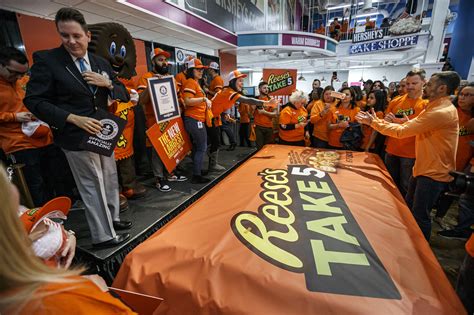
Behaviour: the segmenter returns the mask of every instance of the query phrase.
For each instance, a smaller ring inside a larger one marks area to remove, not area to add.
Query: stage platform
[[[226,167],[226,171],[209,173],[208,177],[214,179],[209,184],[191,184],[190,180],[192,175],[192,161],[188,157],[182,162],[183,174],[190,179],[184,182],[170,182],[171,192],[161,192],[154,187],[154,181],[152,177],[138,179],[148,190],[146,196],[138,200],[129,200],[129,209],[121,213],[121,218],[133,222],[132,228],[126,231],[132,235],[128,241],[116,247],[101,249],[95,249],[91,244],[90,234],[83,209],[78,209],[70,212],[65,227],[76,232],[77,244],[75,263],[87,266],[92,273],[98,273],[110,284],[127,254],[196,200],[216,184],[236,167],[246,160],[255,152],[256,148],[236,147],[235,151],[220,150],[219,155],[219,163]],[[206,156],[204,163],[206,170],[208,161]]]

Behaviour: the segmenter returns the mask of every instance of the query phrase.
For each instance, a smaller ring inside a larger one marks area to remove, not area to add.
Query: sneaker
[[[443,230],[448,230],[449,225],[444,222],[443,218],[441,218],[436,216],[433,218],[433,222],[437,223]]]
[[[462,240],[466,240],[468,239],[470,235],[466,235],[469,234],[462,231],[454,230],[443,230],[438,232],[438,235],[445,238],[452,239]]]
[[[171,191],[171,188],[167,185],[165,181],[161,180],[158,179],[155,184],[155,187],[162,192],[167,192]]]
[[[171,182],[179,182],[186,181],[188,179],[187,177],[182,175],[178,175],[174,173],[167,175],[167,180]]]

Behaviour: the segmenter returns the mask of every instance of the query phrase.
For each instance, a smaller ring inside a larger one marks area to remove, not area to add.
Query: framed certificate
[[[178,100],[176,92],[175,83],[173,76],[164,76],[159,78],[157,77],[148,78],[148,87],[150,92],[150,96],[156,119],[157,123],[168,121],[174,118],[180,117],[180,113]]]

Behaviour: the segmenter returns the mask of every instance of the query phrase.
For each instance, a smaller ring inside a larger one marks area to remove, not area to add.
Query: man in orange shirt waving
[[[382,134],[392,137],[401,139],[415,136],[415,148],[416,160],[413,168],[413,172],[405,199],[426,239],[430,240],[431,230],[431,222],[430,213],[434,204],[438,199],[441,193],[447,190],[448,184],[453,178],[448,172],[455,169],[455,161],[459,130],[457,109],[451,104],[450,96],[460,84],[460,77],[456,72],[447,71],[432,75],[425,88],[429,101],[425,109],[415,119],[410,119],[402,124],[390,123],[376,117],[375,112],[360,112],[356,117],[359,122],[370,126]]]

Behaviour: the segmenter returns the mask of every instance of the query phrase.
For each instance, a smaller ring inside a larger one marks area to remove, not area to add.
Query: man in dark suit
[[[119,220],[119,190],[116,166],[114,156],[109,157],[83,150],[78,146],[87,133],[95,134],[103,130],[100,121],[91,117],[100,109],[105,109],[112,100],[128,101],[129,97],[125,87],[117,80],[110,65],[106,60],[87,52],[88,44],[91,36],[83,16],[79,11],[71,8],[62,8],[56,14],[55,23],[62,42],[61,46],[51,50],[34,52],[34,61],[24,103],[33,114],[50,125],[53,131],[54,141],[64,151],[86,209],[86,216],[91,232],[93,246],[102,247],[118,245],[131,237],[128,233],[117,235],[114,230],[130,228],[131,222]]]

